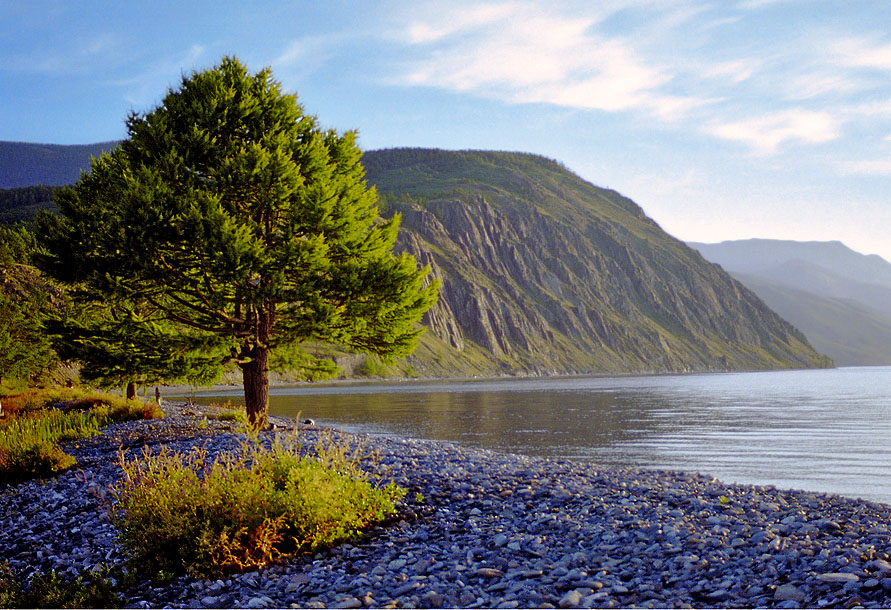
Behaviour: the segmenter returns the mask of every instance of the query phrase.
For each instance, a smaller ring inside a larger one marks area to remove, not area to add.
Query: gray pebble
[[[601,469],[585,463],[502,455],[445,443],[334,433],[336,438],[379,452],[380,462],[366,462],[367,469],[409,489],[400,519],[349,545],[272,565],[263,570],[206,581],[183,576],[161,586],[146,580],[129,592],[128,607],[454,607],[781,607],[862,605],[866,607],[891,607],[891,558],[885,545],[890,536],[891,507],[836,496],[721,483],[713,478],[689,473]],[[126,557],[102,504],[102,492],[120,478],[116,447],[141,439],[182,452],[203,444],[210,455],[235,449],[242,438],[211,419],[197,427],[200,418],[168,405],[169,418],[154,422],[129,422],[109,427],[104,436],[65,446],[78,460],[80,471],[0,489],[0,557],[17,570],[46,569],[73,575],[98,563],[126,567]],[[302,430],[300,439],[309,444],[317,438],[319,430]],[[424,496],[423,505],[413,503],[416,492]]]

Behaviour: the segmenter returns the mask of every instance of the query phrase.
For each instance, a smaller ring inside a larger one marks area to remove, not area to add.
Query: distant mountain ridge
[[[830,356],[840,365],[891,365],[891,264],[880,256],[857,253],[838,241],[820,242],[799,242],[780,240],[752,239],[711,244],[689,243],[709,260],[720,265],[750,288],[770,306],[804,332],[816,349]]]
[[[0,189],[9,189],[32,186],[58,186],[71,184],[79,178],[82,171],[89,169],[91,156],[96,156],[117,146],[118,142],[113,141],[82,145],[63,145],[0,141]]]
[[[410,362],[418,374],[434,376],[682,372],[829,366],[831,362],[813,349],[803,335],[766,306],[752,292],[683,243],[663,232],[634,202],[616,192],[586,182],[555,161],[527,153],[398,149],[367,152],[363,158],[369,183],[378,187],[383,215],[399,212],[404,216],[397,247],[413,254],[443,281],[440,301],[424,318],[429,329]],[[89,155],[80,155],[81,164],[71,181],[89,166]]]
[[[773,275],[796,261],[805,262],[820,268],[836,277],[863,278],[859,282],[882,285],[891,288],[891,263],[876,254],[865,255],[854,251],[839,241],[800,241],[766,239],[729,240],[715,244],[688,242],[690,246],[700,251],[710,260],[722,265],[726,270],[761,275]]]

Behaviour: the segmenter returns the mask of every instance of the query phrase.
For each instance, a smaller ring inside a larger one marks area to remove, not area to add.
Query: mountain
[[[397,246],[414,255],[442,280],[441,300],[425,317],[429,329],[409,363],[416,374],[435,376],[679,372],[828,366],[832,364],[810,346],[804,336],[772,311],[747,288],[681,242],[666,234],[630,199],[582,180],[557,162],[530,154],[494,152],[399,149],[368,152],[363,157],[369,183],[378,188],[383,215],[402,213],[403,221]],[[115,143],[70,147],[15,144],[2,148],[33,164],[21,172],[4,162],[4,175],[39,176],[60,175],[40,164],[60,165],[59,159],[81,159],[53,184],[71,182],[89,166],[89,156]],[[328,354],[354,374],[374,374],[381,371],[374,362],[313,346],[321,354]],[[16,188],[10,192],[11,214],[27,198]]]
[[[848,248],[840,242],[800,242],[777,240],[754,239],[711,244],[689,243],[708,259],[720,265],[751,289],[770,306],[804,333],[816,349],[830,356],[839,365],[891,365],[891,263],[876,255],[863,255]]]
[[[376,185],[385,215],[400,211],[403,221],[399,246],[430,266],[443,283],[440,302],[427,316],[428,333],[412,361],[423,374],[549,374],[696,371],[824,366],[829,362],[812,349],[803,335],[772,311],[750,291],[688,246],[666,234],[629,198],[586,182],[555,161],[524,153],[398,149],[368,152],[363,159],[369,183]]]
[[[747,273],[762,276],[769,276],[775,273],[783,273],[781,268],[796,261],[806,262],[837,278],[869,278],[868,283],[891,287],[891,263],[877,255],[864,255],[852,250],[839,241],[809,241],[805,242],[767,239],[748,239],[709,244],[690,242],[690,246],[700,251],[708,260],[721,264],[727,271]]]
[[[119,144],[115,141],[84,145],[61,145],[0,141],[0,189],[9,189],[39,185],[48,186],[57,186],[70,184],[76,181],[82,172],[90,168],[90,157],[99,155],[104,151],[111,150]]]

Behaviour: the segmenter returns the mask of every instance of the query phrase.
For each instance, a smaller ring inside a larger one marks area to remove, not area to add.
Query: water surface
[[[590,461],[595,464],[692,471],[713,475],[725,481],[829,492],[891,503],[891,367],[861,367],[826,370],[602,378],[592,377],[317,385],[271,389],[270,413],[313,418],[317,423],[354,431],[453,441],[463,444],[506,452]],[[242,405],[241,390],[194,395],[201,402],[228,400]]]

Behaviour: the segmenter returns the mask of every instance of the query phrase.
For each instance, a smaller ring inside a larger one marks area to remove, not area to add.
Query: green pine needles
[[[395,503],[406,495],[404,490],[391,483],[375,487],[360,468],[359,454],[327,439],[315,447],[312,455],[303,454],[295,437],[277,439],[268,449],[260,446],[256,439],[244,443],[239,453],[219,455],[211,462],[205,450],[198,448],[185,454],[163,449],[155,454],[146,449],[140,459],[130,460],[121,455],[122,480],[113,490],[113,518],[123,545],[129,550],[133,564],[155,575],[173,575],[185,571],[196,577],[219,576],[229,572],[260,568],[279,559],[325,548],[356,537],[367,527],[395,513]]]
[[[417,323],[436,300],[438,288],[410,256],[392,254],[400,217],[384,220],[378,215],[376,191],[367,187],[355,134],[322,130],[296,101],[296,96],[285,94],[267,69],[253,75],[235,58],[224,58],[218,67],[184,77],[179,88],[168,93],[160,106],[145,114],[132,114],[127,121],[129,136],[116,150],[93,161],[90,173],[56,196],[60,215],[43,214],[38,220],[38,234],[47,254],[40,259],[42,268],[72,289],[73,298],[93,312],[86,320],[62,320],[57,332],[69,355],[83,361],[86,376],[108,381],[210,380],[232,361],[243,370],[247,412],[253,426],[267,426],[268,367],[331,372],[333,363],[311,357],[297,348],[308,340],[336,343],[388,359],[412,352],[422,331]]]

